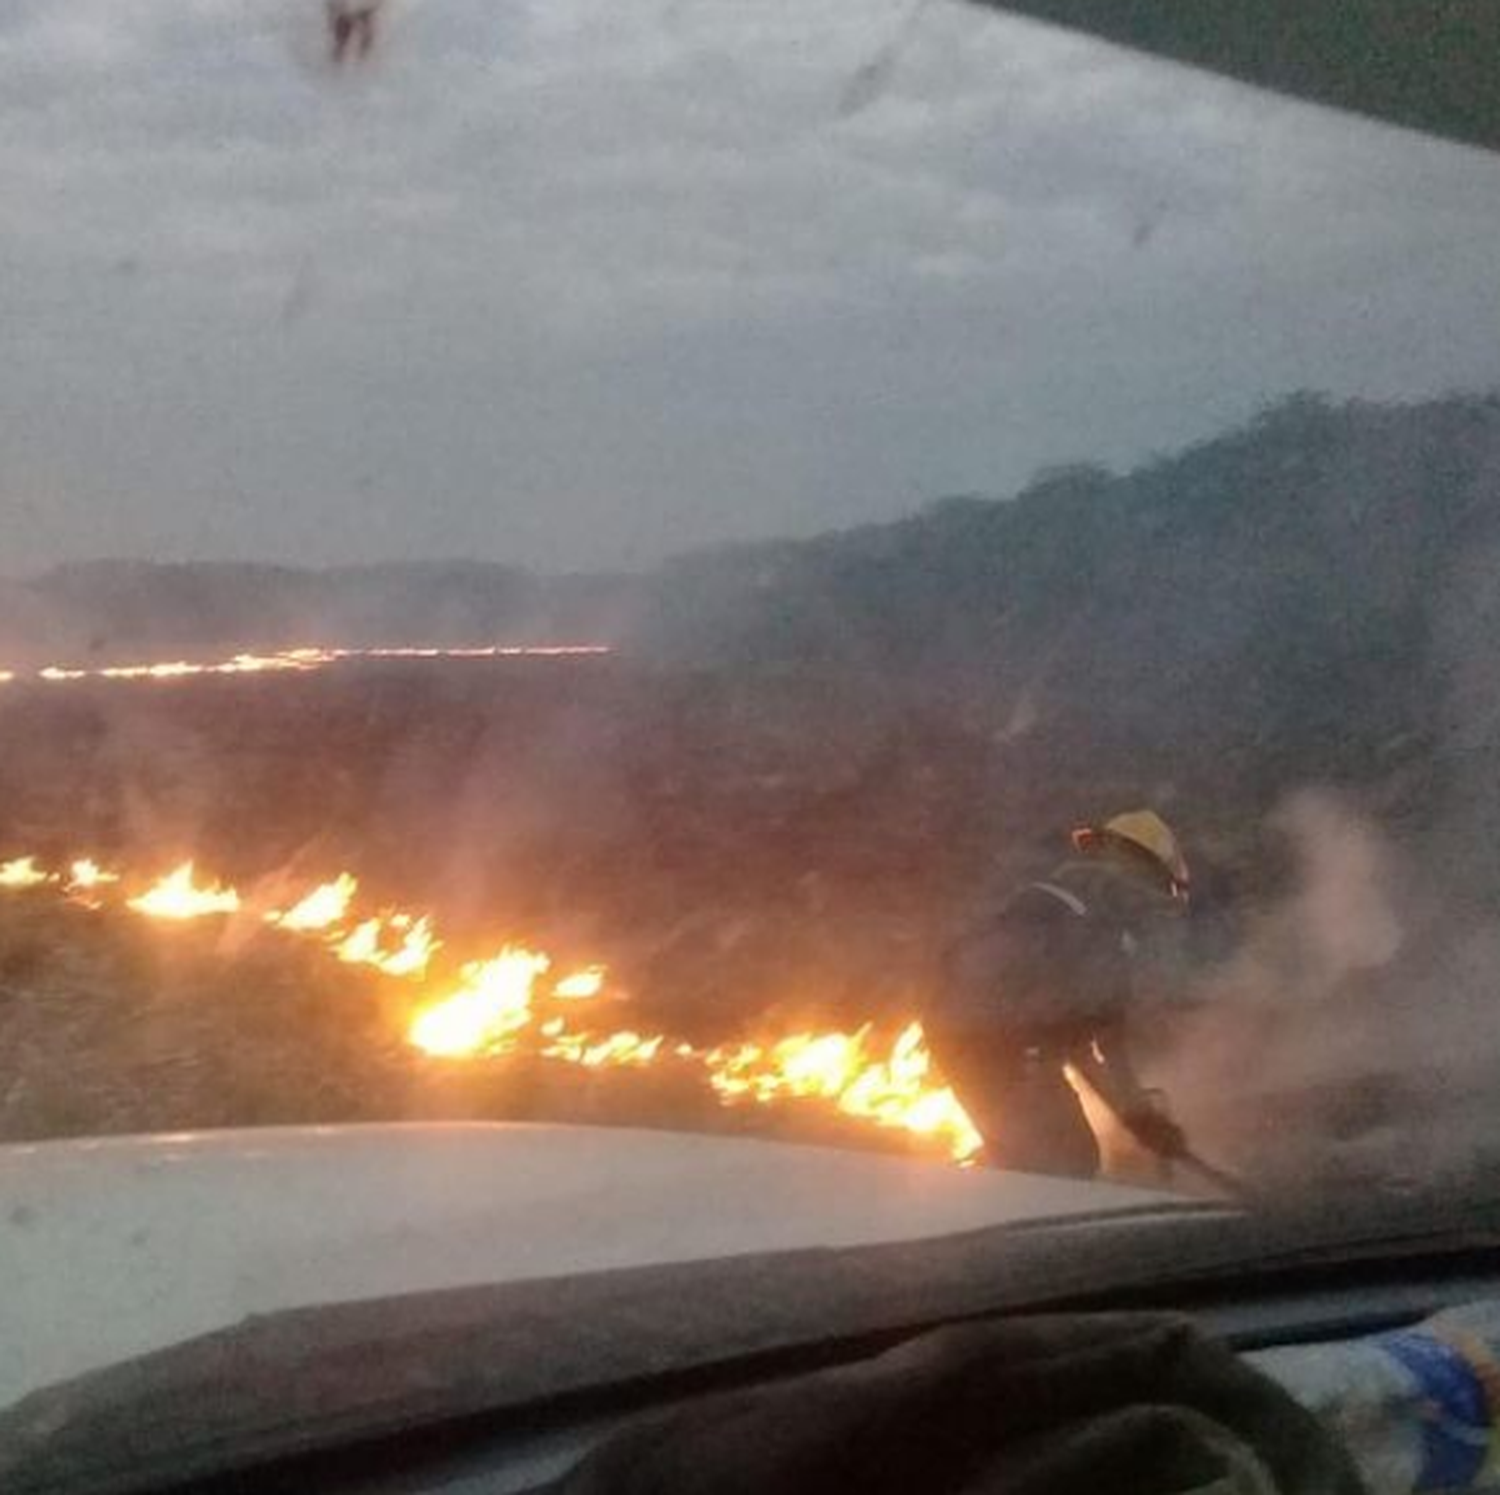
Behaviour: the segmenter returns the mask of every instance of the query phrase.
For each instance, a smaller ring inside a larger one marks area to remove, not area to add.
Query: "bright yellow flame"
[[[593,1068],[647,1065],[656,1058],[665,1039],[660,1034],[646,1039],[633,1032],[623,1031],[603,1036],[569,1033],[550,1022],[541,1031],[552,1040],[542,1050],[543,1055]]]
[[[200,674],[203,667],[193,665],[186,661],[172,661],[156,664],[129,666],[103,667],[94,672],[100,679],[171,679]]]
[[[864,1047],[870,1030],[865,1026],[854,1033],[794,1034],[767,1047],[753,1042],[722,1046],[705,1055],[713,1086],[725,1099],[748,1097],[764,1103],[784,1096],[837,1098],[852,1082],[864,1064]]]
[[[118,873],[107,871],[91,858],[75,859],[70,865],[66,887],[69,892],[91,891],[107,884],[118,883],[121,879]]]
[[[409,1041],[429,1055],[454,1058],[507,1051],[515,1046],[516,1036],[530,1021],[533,984],[549,967],[547,956],[519,947],[507,947],[491,960],[466,964],[460,972],[460,984],[454,992],[420,1012],[409,1028]]]
[[[873,1120],[880,1124],[946,1140],[951,1154],[960,1160],[977,1154],[984,1141],[950,1088],[938,1086],[933,1079],[931,1058],[920,1022],[912,1022],[898,1036],[886,1061],[867,1067],[839,1098],[840,1108],[849,1114]]]
[[[649,1065],[666,1057],[702,1065],[721,1102],[772,1104],[797,1098],[830,1105],[849,1116],[920,1137],[961,1163],[974,1159],[983,1142],[954,1094],[935,1072],[920,1023],[909,1023],[886,1048],[875,1040],[869,1024],[849,1032],[804,1032],[769,1041],[748,1041],[706,1050],[658,1034],[575,1032],[554,1012],[533,1029],[533,992],[551,964],[545,954],[510,945],[493,959],[464,965],[449,995],[424,1005],[408,1026],[409,1042],[430,1055],[457,1058],[511,1053],[527,1041],[536,1054],[589,1068]],[[345,962],[368,964],[393,976],[420,976],[439,947],[429,918],[398,912],[366,919],[350,931],[339,930],[359,885],[346,871],[305,895],[291,910],[269,916],[280,928],[327,932],[327,948]],[[191,860],[130,901],[128,907],[153,917],[180,920],[234,912],[241,906],[236,890],[214,883],[198,884]],[[31,855],[0,863],[0,889],[59,884],[68,895],[87,902],[84,893],[120,879],[90,858],[75,859],[64,876],[48,872]],[[607,972],[597,964],[577,970],[549,986],[550,996],[585,1000],[603,991]]]
[[[177,660],[84,668],[49,665],[36,672],[37,678],[50,682],[69,682],[93,679],[117,681],[170,680],[208,676],[312,671],[351,660],[477,660],[528,657],[561,658],[599,656],[612,653],[609,645],[498,645],[467,647],[401,646],[365,648],[298,647],[265,654],[240,653],[227,660],[204,662]],[[18,678],[14,670],[0,670],[0,684]]]
[[[429,919],[425,916],[419,919],[406,930],[397,949],[375,962],[382,971],[394,977],[420,976],[424,973],[439,943],[433,936]]]
[[[870,1029],[866,1026],[852,1033],[796,1034],[768,1047],[749,1042],[711,1050],[705,1057],[714,1089],[727,1103],[747,1098],[765,1104],[787,1097],[816,1097],[832,1101],[844,1113],[943,1142],[954,1159],[967,1160],[981,1149],[982,1139],[950,1089],[936,1084],[921,1024],[913,1021],[899,1035],[885,1058],[870,1051]]]
[[[0,888],[11,890],[28,889],[42,885],[52,880],[51,876],[39,867],[34,856],[25,856],[7,861],[0,865]]]
[[[298,932],[326,930],[344,919],[358,887],[357,879],[350,873],[342,872],[332,881],[318,886],[286,912],[269,915],[268,919],[284,929]]]
[[[333,945],[337,957],[345,963],[370,965],[392,977],[417,977],[423,975],[440,944],[433,934],[430,921],[426,916],[414,921],[409,916],[397,915],[387,920],[375,916],[362,922],[347,936]],[[400,936],[393,947],[386,947],[385,938],[389,931]]]
[[[334,944],[333,948],[340,961],[353,964],[371,964],[379,957],[382,922],[378,917],[372,917],[359,924],[348,936]]]
[[[183,920],[218,914],[229,914],[237,911],[241,903],[236,890],[216,884],[200,887],[194,882],[194,863],[188,860],[161,879],[145,893],[128,901],[128,906],[135,911],[157,918]]]
[[[587,999],[595,997],[602,991],[606,975],[606,968],[600,965],[594,965],[569,975],[555,984],[551,993],[556,997],[566,999]]]

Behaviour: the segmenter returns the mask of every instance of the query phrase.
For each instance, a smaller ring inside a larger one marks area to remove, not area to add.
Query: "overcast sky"
[[[1500,383],[1500,160],[1261,95],[945,0],[394,0],[377,65],[335,78],[320,59],[322,0],[3,0],[0,30],[0,570],[103,555],[331,562],[463,555],[558,568],[632,566],[714,539],[811,531],[899,514],[943,493],[1011,491],[1040,465],[1088,457],[1121,467],[1244,418],[1268,397],[1300,386],[1388,398]]]

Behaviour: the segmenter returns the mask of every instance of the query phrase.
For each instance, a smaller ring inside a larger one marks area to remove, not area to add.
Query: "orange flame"
[[[491,960],[465,964],[460,973],[460,986],[447,997],[419,1012],[409,1027],[409,1041],[431,1056],[454,1058],[506,1052],[515,1047],[516,1035],[531,1022],[533,984],[548,969],[548,957],[521,947],[507,947]]]
[[[179,920],[236,912],[241,904],[236,890],[215,884],[200,887],[195,883],[194,863],[188,860],[161,879],[145,893],[128,901],[129,908],[152,917]]]
[[[342,871],[335,879],[314,889],[287,911],[268,914],[266,919],[283,929],[295,932],[323,931],[343,921],[358,887],[357,879],[351,874]]]
[[[917,1134],[944,1140],[954,1158],[962,1161],[978,1154],[984,1140],[950,1088],[936,1085],[931,1058],[920,1022],[911,1022],[898,1036],[887,1059],[867,1067],[839,1097],[839,1108],[848,1114],[869,1119],[887,1127],[900,1127]]]
[[[494,645],[459,647],[403,646],[352,648],[305,646],[262,654],[240,653],[226,660],[203,662],[177,660],[104,666],[90,668],[49,665],[36,671],[36,678],[51,683],[72,682],[92,679],[116,681],[166,681],[201,677],[269,673],[302,673],[356,660],[491,660],[528,657],[561,658],[603,656],[613,652],[609,645],[572,644],[568,645]],[[19,678],[16,671],[0,669],[0,684]]]
[[[974,1159],[983,1142],[951,1089],[936,1075],[920,1022],[910,1022],[887,1047],[876,1041],[869,1024],[849,1032],[798,1033],[769,1042],[747,1041],[705,1050],[658,1033],[574,1031],[555,1013],[534,1028],[534,995],[551,962],[545,954],[513,944],[489,960],[468,962],[445,997],[421,1004],[407,1026],[409,1044],[431,1056],[459,1060],[513,1053],[525,1043],[542,1057],[590,1068],[643,1067],[663,1061],[700,1065],[723,1104],[770,1104],[802,1099],[829,1105],[849,1116],[924,1139],[960,1163]],[[421,977],[440,947],[429,918],[399,912],[370,918],[346,932],[339,930],[359,886],[353,874],[344,871],[308,893],[289,910],[266,916],[277,929],[327,934],[327,948],[342,961],[369,965],[391,976]],[[198,880],[189,860],[126,905],[151,917],[179,920],[236,912],[241,900],[233,888]],[[47,872],[34,855],[0,863],[0,889],[59,884],[66,895],[98,906],[85,896],[121,879],[89,857],[72,862],[65,877]],[[587,1001],[605,990],[606,968],[598,964],[575,970],[549,986],[550,998]]]
[[[852,1033],[796,1034],[767,1047],[752,1042],[712,1049],[705,1057],[714,1089],[726,1102],[749,1099],[765,1104],[787,1097],[818,1097],[832,1102],[844,1113],[942,1141],[956,1161],[972,1158],[982,1147],[982,1139],[951,1090],[936,1084],[921,1024],[913,1021],[900,1033],[885,1058],[872,1053],[868,1025]]]

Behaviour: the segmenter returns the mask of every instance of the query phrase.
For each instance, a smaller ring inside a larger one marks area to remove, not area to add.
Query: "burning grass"
[[[875,754],[885,728],[827,692],[777,689],[763,711],[712,682],[656,680],[625,667],[519,660],[476,669],[438,660],[214,677],[178,685],[176,673],[83,678],[77,685],[21,682],[0,694],[10,748],[0,772],[12,857],[0,865],[0,921],[65,909],[67,939],[117,930],[132,948],[202,952],[197,995],[213,1031],[192,1022],[173,1073],[220,1075],[170,1109],[144,1103],[133,1121],[111,1101],[95,1126],[190,1126],[310,1114],[275,1075],[246,1079],[247,1056],[215,1041],[252,1020],[231,1014],[215,994],[233,984],[277,1036],[293,1069],[352,1030],[396,1067],[360,1080],[349,1116],[528,1116],[781,1132],[961,1157],[970,1134],[909,1026],[925,983],[924,930],[935,928],[965,858],[965,826],[933,814],[911,764]],[[545,960],[518,1003],[475,973],[510,950]],[[130,1000],[152,1027],[157,1009],[150,987],[79,976],[101,1011]],[[26,1031],[46,1017],[20,982],[1,1009]],[[287,1001],[285,971],[325,998],[316,1010]],[[6,1135],[45,1135],[48,1125],[2,1111]],[[808,1083],[805,1071],[836,1049],[848,1062]],[[7,1072],[31,1071],[28,1043],[17,1037]],[[65,1085],[68,1061],[48,1037],[42,1045]],[[59,950],[43,962],[60,983],[72,957]],[[111,1095],[121,1090],[89,1061],[80,1067]],[[370,1009],[384,1014],[378,1040],[364,1031]],[[246,990],[242,978],[253,968],[267,995]]]
[[[605,1022],[616,1014],[607,967],[594,963],[555,973],[550,956],[512,941],[491,956],[448,963],[429,914],[357,908],[359,879],[346,871],[308,888],[285,909],[265,908],[185,862],[149,883],[80,857],[58,871],[27,855],[0,865],[9,940],[61,941],[41,958],[52,974],[41,998],[23,981],[6,994],[11,1072],[18,1076],[0,1121],[8,1136],[155,1126],[188,1127],[321,1117],[422,1114],[440,1099],[455,1069],[494,1073],[515,1063],[590,1072],[672,1072],[670,1091],[697,1088],[690,1125],[713,1100],[738,1112],[819,1108],[824,1123],[837,1118],[879,1129],[935,1155],[966,1161],[980,1142],[955,1098],[934,1072],[918,1022],[883,1043],[868,1024],[853,1031],[774,1035],[710,1047]],[[75,1126],[67,1101],[93,1092],[61,1084],[78,1059],[108,1068],[103,1109]],[[55,982],[56,949],[69,960],[80,939],[96,959],[130,967],[76,983]],[[25,1010],[57,1005],[46,1041],[56,1063],[35,1064]],[[163,1066],[213,1077],[200,1088],[195,1079],[173,1106],[159,1083]],[[171,1034],[166,1055],[152,1052],[152,1036]],[[332,974],[351,968],[365,973],[352,986]],[[275,1057],[269,1068],[257,1061],[264,1043]],[[132,1008],[138,1021],[112,1028]],[[501,1115],[516,1102],[489,1101]]]
[[[595,644],[539,645],[495,645],[466,647],[394,646],[356,648],[305,646],[264,653],[239,653],[227,659],[193,661],[182,659],[101,666],[43,665],[30,674],[18,669],[0,670],[0,685],[35,680],[49,684],[67,684],[90,681],[157,682],[199,679],[216,676],[242,676],[309,673],[357,661],[490,661],[531,658],[556,659],[601,657],[611,653],[610,646]]]

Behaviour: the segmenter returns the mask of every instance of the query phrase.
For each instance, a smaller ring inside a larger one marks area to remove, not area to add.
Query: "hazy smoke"
[[[1155,1073],[1196,1140],[1264,1179],[1311,1182],[1428,1178],[1437,1171],[1470,1167],[1487,1144],[1482,1095],[1500,1052],[1484,1014],[1500,977],[1500,927],[1458,922],[1420,880],[1402,877],[1408,859],[1374,823],[1332,795],[1304,791],[1284,804],[1269,822],[1293,855],[1288,894],[1249,920],[1236,950],[1202,979],[1194,1008]]]
[[[1273,826],[1292,842],[1300,874],[1297,892],[1263,927],[1246,955],[1253,972],[1270,956],[1282,967],[1289,961],[1296,976],[1293,988],[1307,1001],[1341,989],[1353,976],[1388,965],[1402,946],[1402,927],[1392,898],[1390,854],[1375,827],[1357,818],[1330,797],[1308,792],[1291,799],[1273,819]]]

